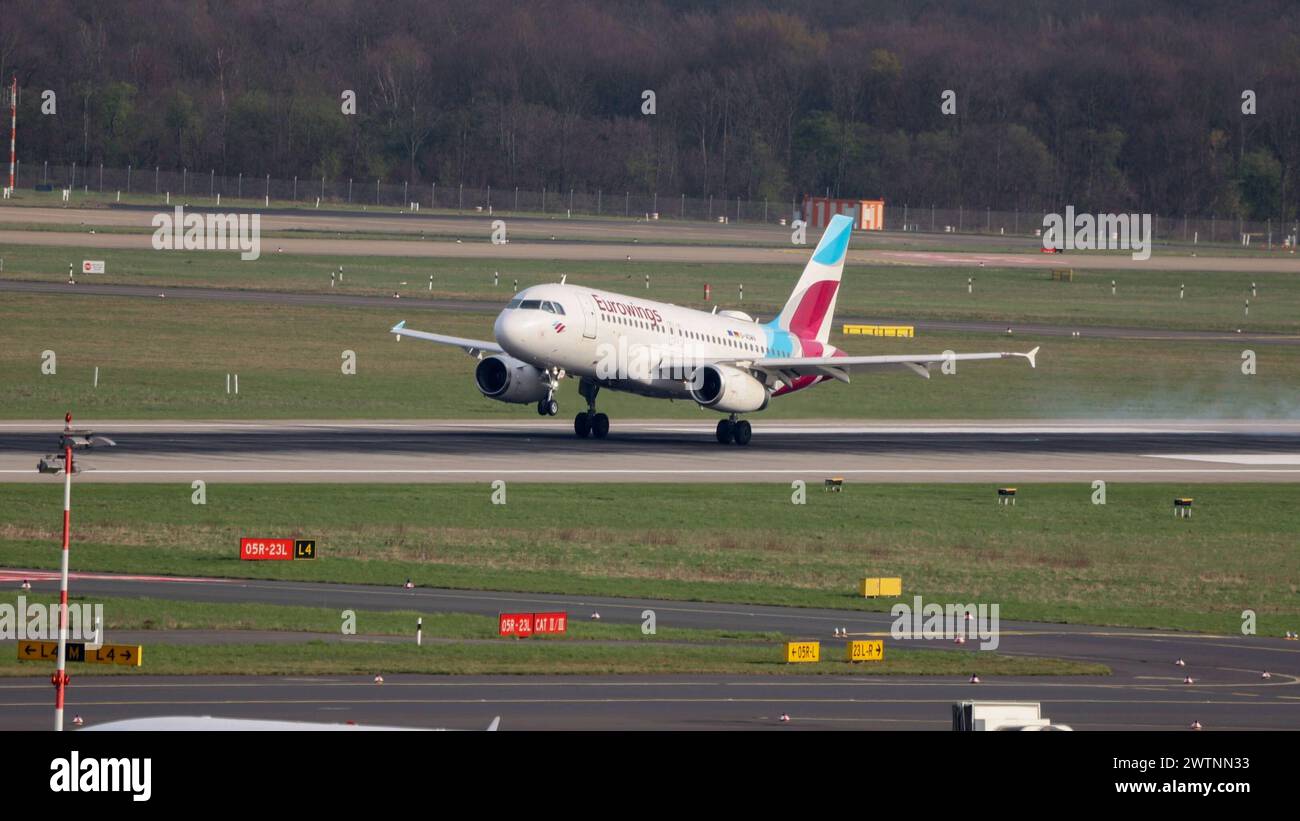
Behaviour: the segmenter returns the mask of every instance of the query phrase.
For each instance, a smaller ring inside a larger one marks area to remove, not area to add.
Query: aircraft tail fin
[[[835,215],[831,220],[795,288],[781,312],[773,321],[776,326],[801,338],[814,339],[824,344],[828,341],[853,223],[852,217],[845,215]]]

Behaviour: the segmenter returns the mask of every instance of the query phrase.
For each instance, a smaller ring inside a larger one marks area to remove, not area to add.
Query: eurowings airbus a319
[[[494,321],[495,343],[407,329],[404,321],[392,328],[391,333],[458,347],[479,359],[474,376],[482,395],[506,403],[535,404],[539,414],[554,416],[560,411],[554,394],[562,377],[577,378],[588,409],[575,415],[575,435],[605,439],[611,427],[607,415],[597,411],[597,396],[602,388],[656,398],[689,400],[726,416],[717,423],[716,438],[721,443],[749,444],[753,428],[739,416],[764,410],[772,400],[829,380],[849,381],[849,372],[906,368],[928,379],[932,367],[943,362],[1024,358],[1034,367],[1038,347],[1026,353],[995,352],[851,356],[828,342],[852,226],[849,216],[834,216],[785,306],[772,322],[760,323],[741,311],[724,310],[713,313],[569,284],[542,284],[519,291]]]

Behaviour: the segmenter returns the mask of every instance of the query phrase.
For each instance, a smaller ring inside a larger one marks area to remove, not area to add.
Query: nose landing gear
[[[558,402],[554,398],[555,392],[558,387],[559,381],[564,375],[564,370],[553,368],[546,371],[549,382],[549,389],[546,397],[538,402],[537,411],[540,416],[554,416],[558,414],[559,408]]]

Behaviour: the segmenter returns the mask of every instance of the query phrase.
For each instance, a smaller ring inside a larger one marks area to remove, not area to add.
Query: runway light
[[[20,587],[24,590],[31,590],[32,586],[29,580],[24,579]]]
[[[1191,730],[1198,731],[1202,729],[1202,724],[1198,721],[1193,721],[1189,727]]]
[[[413,589],[414,585],[412,581],[408,578],[403,585],[404,589]]]
[[[965,637],[961,635],[955,636],[954,643],[960,645],[967,643]]]
[[[779,718],[779,721],[784,722],[789,722],[790,718],[788,714],[782,713]]]
[[[71,723],[75,726],[82,726],[84,723],[84,721],[80,715],[74,715]]]
[[[1184,684],[1191,685],[1195,683],[1194,679],[1189,675],[1184,678]]]
[[[978,676],[978,675],[972,675],[968,683],[977,684],[982,682]]]
[[[1186,666],[1186,663],[1181,657],[1174,662],[1175,666]]]
[[[1261,680],[1262,679],[1266,680],[1271,679],[1271,674],[1267,671],[1263,671],[1261,676]]]
[[[384,682],[382,675],[376,675],[374,678],[374,683],[379,684],[383,684]]]
[[[593,612],[590,617],[590,620],[600,620],[601,616],[598,612]]]

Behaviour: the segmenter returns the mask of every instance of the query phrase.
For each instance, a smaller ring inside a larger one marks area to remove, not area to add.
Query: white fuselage
[[[557,367],[573,377],[586,377],[608,387],[657,397],[688,397],[686,383],[691,373],[678,371],[677,365],[694,361],[723,360],[751,361],[768,357],[804,355],[808,342],[778,329],[741,316],[709,312],[578,286],[546,284],[522,290],[498,316],[494,326],[495,339],[509,355],[544,370]],[[833,349],[813,342],[818,354],[830,354]]]

